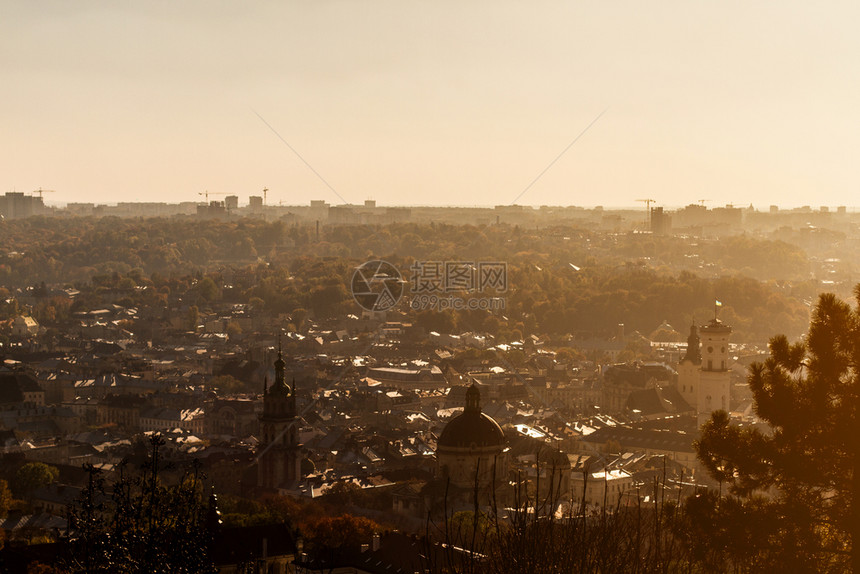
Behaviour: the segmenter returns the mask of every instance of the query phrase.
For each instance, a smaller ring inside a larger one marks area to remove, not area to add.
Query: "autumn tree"
[[[751,366],[748,381],[753,394],[756,413],[770,427],[765,430],[735,426],[724,411],[716,412],[704,426],[697,448],[698,456],[712,476],[728,486],[731,493],[748,499],[757,493],[773,493],[767,508],[778,512],[778,526],[773,536],[760,538],[760,544],[777,546],[786,559],[781,566],[796,571],[860,571],[860,442],[860,307],[853,309],[834,295],[821,294],[813,313],[808,335],[805,340],[792,344],[782,335],[771,338],[769,359]],[[859,284],[854,293],[860,303]]]
[[[235,321],[229,321],[226,326],[226,331],[228,335],[231,339],[240,336],[243,332],[243,330],[239,323]]]
[[[208,386],[215,388],[220,395],[225,395],[243,393],[248,392],[253,393],[259,390],[252,387],[230,375],[219,375],[211,380]]]
[[[9,488],[6,480],[0,479],[0,518],[4,518],[10,509],[12,504],[12,494]]]
[[[307,538],[309,554],[311,558],[327,568],[331,568],[351,550],[359,548],[361,544],[369,543],[373,534],[380,531],[381,527],[376,523],[368,518],[346,514],[334,517],[328,516],[322,517],[309,521],[302,525],[302,530]]]
[[[15,484],[17,492],[22,496],[31,497],[34,491],[48,485],[57,480],[60,471],[55,467],[41,462],[32,462],[25,464],[18,469],[15,476]]]
[[[196,285],[196,290],[201,298],[206,302],[210,302],[220,298],[221,294],[220,290],[211,277],[206,276]]]
[[[196,330],[198,326],[199,320],[199,310],[197,306],[192,306],[189,307],[186,317],[186,326],[191,330]]]

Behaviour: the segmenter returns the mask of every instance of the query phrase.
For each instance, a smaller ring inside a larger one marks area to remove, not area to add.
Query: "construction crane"
[[[646,204],[646,212],[647,210],[650,214],[650,205],[652,202],[656,202],[656,200],[652,199],[638,199],[635,201],[641,202],[645,202]]]
[[[43,193],[51,193],[56,191],[54,190],[50,190],[40,188],[37,190],[33,190],[35,191],[31,192],[35,194],[38,193],[41,200],[43,197]]]
[[[214,195],[212,196],[221,195],[228,195],[228,193],[226,192],[208,192],[208,190],[203,192],[198,192],[198,195],[204,196],[205,198],[206,203],[209,204],[209,195]]]
[[[645,221],[646,225],[649,223],[650,219],[650,205],[652,202],[656,202],[656,200],[652,199],[638,199],[635,201],[647,203],[646,204],[646,216]]]
[[[710,201],[709,199],[700,199],[696,201],[702,206],[704,206],[705,202]]]

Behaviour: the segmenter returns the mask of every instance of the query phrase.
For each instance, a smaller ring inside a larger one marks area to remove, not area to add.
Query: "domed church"
[[[466,392],[466,405],[463,413],[452,419],[444,428],[437,442],[437,478],[450,481],[452,485],[464,488],[474,488],[476,484],[480,488],[488,487],[492,482],[505,477],[507,470],[507,445],[504,433],[498,423],[491,417],[481,411],[480,392],[476,385],[472,384]]]

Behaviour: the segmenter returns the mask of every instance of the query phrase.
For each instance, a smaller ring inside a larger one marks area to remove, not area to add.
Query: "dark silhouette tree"
[[[768,512],[776,512],[779,528],[770,536],[760,537],[760,544],[779,547],[784,558],[782,566],[794,571],[860,571],[860,398],[860,307],[853,309],[834,295],[826,293],[820,296],[812,316],[808,335],[804,341],[792,344],[782,335],[771,338],[771,355],[765,362],[751,365],[749,379],[757,415],[769,425],[767,430],[734,426],[725,412],[716,412],[704,426],[697,447],[698,456],[713,477],[728,486],[731,493],[743,497],[765,492],[772,495],[766,504]],[[854,293],[860,303],[859,284]]]
[[[88,484],[69,512],[71,557],[63,565],[66,572],[117,572],[130,573],[169,572],[193,574],[215,573],[216,569],[210,555],[212,531],[207,527],[207,511],[198,464],[191,468],[175,486],[164,486],[159,477],[162,465],[160,449],[164,442],[160,435],[152,435],[149,456],[140,474],[130,476],[124,463],[119,471],[119,477],[109,490],[99,470],[90,465],[85,468],[89,474]]]
[[[345,514],[338,516],[328,516],[309,521],[304,525],[303,530],[306,536],[308,553],[313,562],[319,566],[321,570],[331,572],[339,563],[348,552],[358,549],[362,544],[370,541],[373,534],[380,531],[381,527],[375,522],[367,518]]]

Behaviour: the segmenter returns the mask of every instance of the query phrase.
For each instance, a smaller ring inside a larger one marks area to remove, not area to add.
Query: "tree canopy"
[[[0,295],[0,321],[17,315],[22,306],[13,293],[19,287],[35,299],[33,314],[44,325],[68,320],[75,313],[113,302],[156,316],[169,307],[197,307],[200,312],[220,304],[250,304],[256,312],[292,315],[298,329],[304,317],[319,319],[356,311],[348,286],[355,267],[370,259],[384,259],[399,268],[407,281],[415,261],[501,261],[507,264],[509,289],[503,314],[474,311],[416,313],[416,323],[427,329],[440,331],[479,330],[510,340],[522,335],[614,331],[617,324],[649,334],[665,320],[682,332],[687,324],[708,316],[715,298],[725,302],[722,314],[742,340],[764,342],[774,331],[800,336],[808,321],[808,298],[816,294],[819,282],[809,280],[810,261],[803,249],[782,241],[750,236],[706,239],[603,233],[563,224],[535,231],[507,225],[486,226],[409,223],[383,225],[325,226],[320,238],[309,225],[253,220],[203,221],[192,218],[34,218],[6,221],[0,230],[0,286],[6,287],[9,296]],[[80,291],[73,300],[44,286],[73,285]],[[188,328],[196,327],[196,317],[188,310]]]
[[[40,462],[30,462],[21,466],[16,473],[15,480],[16,489],[21,496],[31,496],[33,492],[39,488],[46,486],[58,479],[59,471],[56,467]]]

